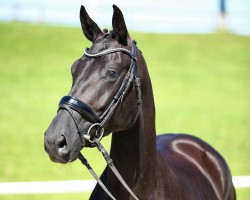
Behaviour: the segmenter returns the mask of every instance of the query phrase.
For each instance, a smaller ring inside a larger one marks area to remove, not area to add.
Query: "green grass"
[[[233,175],[250,175],[250,147],[249,143],[250,125],[250,37],[245,37],[223,33],[204,35],[167,35],[136,33],[131,33],[132,37],[136,39],[141,50],[147,62],[153,84],[157,115],[156,116],[157,132],[180,132],[191,133],[200,137],[210,143],[222,154],[229,164]],[[0,24],[0,103],[1,107],[0,116],[0,181],[35,181],[81,179],[90,179],[91,177],[85,168],[77,161],[69,165],[61,165],[50,162],[43,148],[43,134],[56,112],[59,99],[69,91],[71,86],[70,67],[74,60],[82,56],[84,48],[91,45],[83,36],[80,28],[68,28],[12,23],[10,24]],[[0,197],[5,200],[16,199],[87,199],[88,194],[54,194],[52,195],[5,195]],[[104,161],[96,150],[88,149],[83,151],[99,174],[104,169]],[[238,200],[246,200],[250,198],[250,189],[237,189]],[[108,147],[110,138],[106,138],[104,144]]]

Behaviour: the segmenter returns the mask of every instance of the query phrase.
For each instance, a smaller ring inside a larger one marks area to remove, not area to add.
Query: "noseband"
[[[98,53],[89,53],[87,47],[85,50],[85,54],[87,57],[94,58],[100,57],[109,54],[119,52],[123,52],[131,57],[131,63],[128,71],[118,91],[114,97],[111,103],[102,115],[99,117],[93,109],[85,103],[75,97],[71,96],[65,96],[60,100],[59,105],[59,109],[65,109],[69,112],[69,108],[77,112],[85,119],[90,122],[99,126],[99,130],[102,130],[107,122],[110,118],[119,104],[122,101],[134,79],[135,83],[137,96],[137,104],[140,105],[141,103],[141,88],[140,79],[137,74],[137,69],[136,60],[137,62],[136,53],[136,45],[134,40],[132,43],[132,50],[130,51],[124,48],[117,48],[109,49],[102,51]],[[88,134],[82,134],[74,118],[76,125],[79,132],[83,137],[91,142],[93,142]],[[71,113],[71,117],[73,117],[72,115]]]

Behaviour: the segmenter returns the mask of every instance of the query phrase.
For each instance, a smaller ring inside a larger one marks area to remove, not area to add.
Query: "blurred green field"
[[[153,84],[157,115],[156,114],[157,133],[172,132],[179,132],[190,133],[198,136],[214,146],[226,159],[231,169],[233,175],[250,175],[250,146],[249,142],[250,126],[250,37],[246,37],[223,33],[203,35],[170,35],[143,33],[131,33],[132,37],[137,40],[138,46],[142,51],[147,62]],[[71,86],[70,67],[74,60],[82,56],[84,48],[91,45],[83,36],[80,28],[69,28],[15,23],[5,24],[0,22],[0,103],[1,107],[0,116],[0,182],[13,181],[44,181],[51,180],[92,179],[85,168],[77,161],[68,165],[60,165],[51,162],[45,152],[43,146],[43,134],[53,117],[56,113],[58,102],[62,96],[67,94]],[[85,194],[13,195],[1,195],[0,199],[4,200],[33,199],[37,200],[46,199],[87,199],[89,193]],[[87,149],[82,151],[96,170],[100,174],[104,167],[104,161],[95,149]],[[237,190],[239,200],[250,200],[250,188]],[[104,138],[105,147],[109,147],[109,138]]]

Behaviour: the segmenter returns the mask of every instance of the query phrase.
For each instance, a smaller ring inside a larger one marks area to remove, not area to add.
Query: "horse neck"
[[[156,171],[156,148],[155,119],[155,111],[153,95],[151,83],[145,62],[141,56],[139,60],[138,58],[138,62],[143,64],[140,67],[138,64],[138,68],[142,77],[142,102],[141,111],[139,115],[137,120],[133,126],[127,130],[120,132],[113,133],[112,137],[111,152],[111,156],[117,168],[124,178],[130,187],[138,194],[141,199],[151,199],[152,193],[155,187]],[[115,188],[115,192],[125,193],[125,197],[127,193],[123,190],[122,186],[118,189],[117,179],[113,179],[112,184]]]

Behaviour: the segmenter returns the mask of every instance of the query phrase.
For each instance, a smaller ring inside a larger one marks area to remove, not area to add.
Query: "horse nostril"
[[[62,148],[67,145],[66,140],[64,136],[59,136],[61,137],[57,140],[57,144],[58,148]]]
[[[57,140],[55,144],[56,144],[56,146],[57,152],[59,156],[64,157],[68,155],[69,153],[69,149],[68,151],[66,139],[62,134]]]

